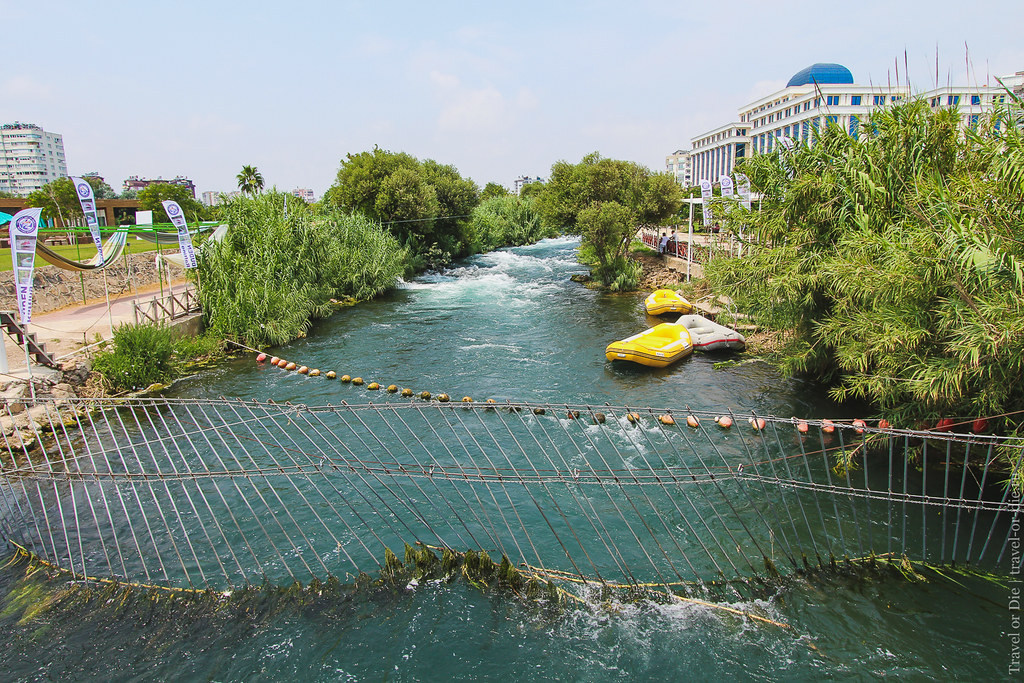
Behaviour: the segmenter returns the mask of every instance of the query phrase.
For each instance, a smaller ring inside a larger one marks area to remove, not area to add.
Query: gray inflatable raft
[[[686,327],[691,337],[694,349],[706,351],[731,350],[741,351],[745,349],[745,338],[742,334],[699,315],[691,314],[681,316],[676,322]]]

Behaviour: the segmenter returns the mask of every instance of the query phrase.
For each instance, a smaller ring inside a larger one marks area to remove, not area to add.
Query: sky
[[[851,69],[856,83],[885,83],[908,65],[912,86],[919,92],[938,84],[983,84],[1024,69],[1023,0],[803,2],[708,2],[637,0],[614,2],[404,2],[280,2],[201,2],[0,0],[0,123],[29,122],[62,135],[70,174],[98,172],[119,192],[126,177],[191,177],[199,191],[234,191],[242,165],[256,165],[269,189],[313,188],[318,198],[333,182],[345,156],[378,147],[452,165],[482,186],[493,181],[510,188],[517,176],[546,177],[556,160],[578,161],[590,151],[664,171],[666,154],[689,148],[691,138],[735,119],[740,105],[783,87],[791,75],[814,62],[837,62]]]

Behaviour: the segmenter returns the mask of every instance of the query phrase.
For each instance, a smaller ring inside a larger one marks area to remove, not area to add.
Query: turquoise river
[[[697,604],[536,605],[499,591],[482,591],[463,581],[431,582],[402,589],[351,592],[325,600],[287,598],[272,592],[257,592],[247,601],[223,605],[133,593],[97,593],[88,599],[65,596],[60,581],[38,574],[26,577],[23,564],[0,568],[0,680],[379,681],[503,680],[508,681],[870,680],[881,679],[982,681],[1012,679],[1015,633],[1011,576],[931,571],[916,580],[875,572],[792,577],[766,593],[721,605],[764,615],[784,626],[755,621],[716,607]],[[671,406],[807,417],[854,417],[855,407],[834,405],[820,385],[782,377],[769,363],[753,360],[715,369],[715,363],[734,356],[694,355],[663,371],[620,366],[604,360],[604,346],[657,322],[645,314],[640,293],[611,295],[591,291],[569,278],[585,271],[575,260],[577,241],[562,238],[473,257],[442,273],[427,274],[374,301],[343,309],[276,354],[304,365],[459,398],[628,406]],[[257,364],[250,353],[177,384],[168,393],[177,397],[236,397],[313,404],[367,401],[366,389]]]

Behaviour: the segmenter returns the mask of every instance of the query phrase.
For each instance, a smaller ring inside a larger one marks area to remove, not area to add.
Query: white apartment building
[[[314,190],[307,188],[296,188],[290,192],[294,196],[304,200],[307,203],[312,203],[316,201]]]
[[[690,152],[686,150],[677,150],[666,158],[666,170],[673,175],[679,184],[685,187],[689,187],[693,186],[692,177],[692,168],[690,158]]]
[[[691,139],[691,160],[694,184],[705,178],[716,184],[721,175],[732,174],[736,161],[758,154],[771,153],[785,137],[794,144],[812,142],[818,129],[831,121],[856,137],[873,110],[911,96],[909,88],[905,86],[855,84],[851,72],[841,65],[819,63],[803,69],[792,77],[785,88],[740,107],[737,122],[727,124]],[[994,86],[945,86],[918,95],[934,108],[957,107],[966,126],[973,125],[997,103],[1005,103],[1007,94],[998,83]],[[1001,80],[1013,91],[1024,85],[1024,70]]]
[[[21,196],[25,196],[51,182],[68,175],[62,136],[58,134],[49,132],[34,124],[16,122],[0,126],[0,190]]]

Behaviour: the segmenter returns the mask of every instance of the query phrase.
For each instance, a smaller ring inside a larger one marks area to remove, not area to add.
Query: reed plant
[[[271,193],[233,199],[226,211],[229,228],[223,241],[202,250],[198,272],[199,288],[206,326],[224,337],[252,346],[278,345],[296,338],[307,331],[313,319],[326,317],[332,310],[331,300],[347,298],[369,299],[394,286],[406,268],[407,253],[393,236],[364,217],[335,210],[284,212],[284,194]]]
[[[539,214],[535,209],[532,199],[510,195],[491,197],[483,201],[473,211],[469,226],[472,251],[479,253],[489,251],[506,246],[520,246],[534,243],[543,238],[556,236],[557,231],[543,226]]]

